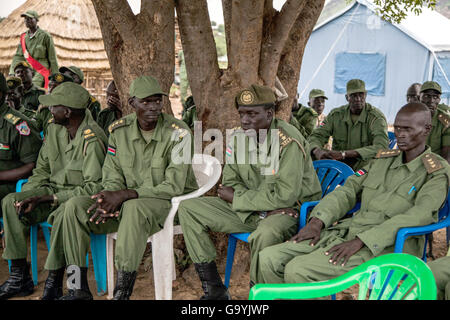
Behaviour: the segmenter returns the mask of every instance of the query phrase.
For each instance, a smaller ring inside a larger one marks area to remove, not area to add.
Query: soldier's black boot
[[[94,300],[89,288],[87,277],[87,272],[89,270],[85,267],[80,267],[74,266],[75,268],[68,266],[68,293],[67,295],[61,297],[59,300]],[[79,272],[72,273],[74,272],[70,271],[75,269],[78,268]],[[77,277],[80,277],[79,280],[79,283]],[[69,280],[75,280],[72,282]],[[69,282],[71,283],[69,287]]]
[[[218,273],[217,268],[215,262],[211,262],[209,263],[198,263],[194,264],[196,270],[199,276],[202,286],[203,290],[205,294],[199,300],[232,300],[227,288],[224,285],[220,276]]]
[[[55,270],[49,270],[47,279],[46,280],[41,300],[58,300],[63,294],[63,281],[64,277],[65,267]]]
[[[34,292],[34,286],[33,281],[30,274],[29,267],[25,259],[17,259],[15,260],[11,260],[11,266],[10,275],[8,279],[0,286],[0,300],[8,299],[12,297],[22,297],[30,295]]]
[[[130,297],[132,293],[137,274],[136,270],[132,272],[118,271],[117,274],[117,279],[113,294],[113,300],[129,300]]]

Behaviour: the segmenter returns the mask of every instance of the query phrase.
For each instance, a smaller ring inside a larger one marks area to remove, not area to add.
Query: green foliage
[[[418,16],[422,11],[422,7],[427,7],[433,9],[435,8],[437,0],[401,0],[403,1],[395,0],[374,0],[374,4],[378,6],[377,13],[385,20],[392,23],[399,23],[411,12]]]

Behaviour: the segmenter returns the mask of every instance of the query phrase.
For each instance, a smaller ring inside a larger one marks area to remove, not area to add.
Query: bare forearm
[[[0,181],[3,182],[14,182],[27,177],[30,176],[32,171],[35,166],[35,162],[33,162],[24,165],[18,168],[2,171],[0,173]]]

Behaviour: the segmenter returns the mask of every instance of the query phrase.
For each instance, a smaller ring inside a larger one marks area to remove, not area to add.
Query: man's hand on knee
[[[51,195],[47,195],[43,196],[37,196],[26,199],[20,202],[15,202],[15,204],[14,205],[19,216],[19,218],[25,214],[28,214],[34,210],[39,204],[47,202],[52,202],[53,200],[53,196]]]
[[[86,211],[89,213],[94,212],[89,221],[94,222],[97,224],[106,222],[110,218],[119,217],[120,209],[123,203],[128,200],[137,198],[138,196],[135,190],[125,189],[127,190],[112,191],[108,191],[104,190],[97,194],[92,196],[91,199],[95,199],[97,201]]]
[[[333,247],[324,254],[327,255],[333,254],[329,261],[331,263],[335,265],[343,260],[341,266],[345,266],[351,256],[352,256],[362,248],[364,244],[360,239],[356,237],[355,239],[342,243]]]
[[[321,220],[315,217],[313,217],[297,234],[293,236],[290,240],[296,243],[304,240],[311,239],[310,245],[313,246],[320,240],[320,234],[324,224]]]

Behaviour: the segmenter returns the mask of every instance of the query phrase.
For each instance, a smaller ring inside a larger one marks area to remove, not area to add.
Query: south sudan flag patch
[[[355,175],[359,177],[364,175],[368,172],[364,169],[361,169],[357,171],[356,170]]]
[[[107,153],[113,156],[117,155],[116,154],[116,149],[114,147],[110,146],[108,146]]]

